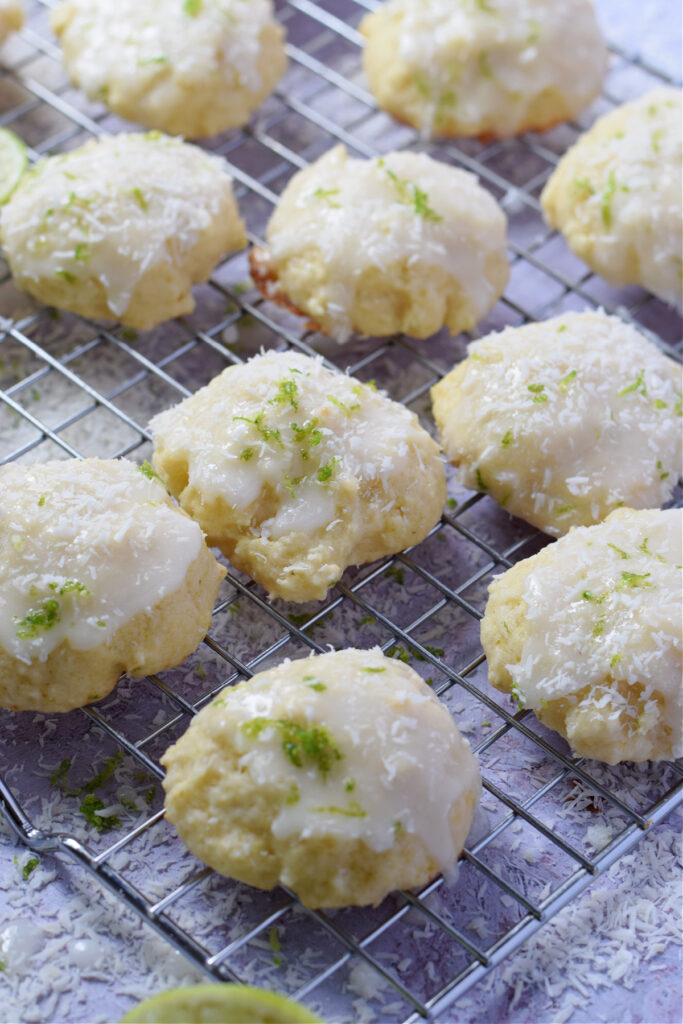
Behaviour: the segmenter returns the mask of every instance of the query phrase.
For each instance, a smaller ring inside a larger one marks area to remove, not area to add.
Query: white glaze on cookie
[[[460,736],[447,710],[408,666],[385,658],[377,648],[370,651],[350,650],[282,664],[234,688],[227,688],[201,714],[201,726],[210,736],[228,733],[237,753],[237,771],[248,773],[254,785],[268,790],[284,788],[288,793],[270,827],[277,840],[328,836],[332,840],[362,839],[376,853],[390,849],[401,830],[419,836],[442,871],[453,870],[459,853],[450,826],[452,813],[468,791],[480,794],[479,769],[466,740]],[[297,737],[303,732],[309,737],[314,752],[308,757]]]
[[[585,686],[603,691],[593,702],[608,719],[616,719],[630,704],[616,684],[622,679],[629,687],[642,686],[644,691],[639,699],[642,730],[653,727],[650,718],[661,715],[662,697],[675,739],[673,757],[682,755],[680,721],[683,714],[681,684],[682,561],[683,514],[682,510],[644,511],[619,510],[600,526],[575,529],[555,546],[556,559],[531,571],[521,593],[526,603],[529,632],[518,664],[508,666],[518,695],[525,706],[542,707],[544,703],[570,697]]]
[[[2,574],[0,593],[0,645],[11,655],[24,662],[43,661],[64,640],[75,650],[89,650],[110,640],[119,628],[181,586],[191,563],[198,557],[203,542],[200,527],[175,507],[158,480],[148,478],[133,463],[71,460],[28,468],[13,463],[0,470],[0,543]]]
[[[320,272],[326,282],[324,299],[307,307],[306,312],[322,321],[328,334],[344,342],[353,329],[352,314],[360,277],[372,267],[391,276],[397,267],[440,267],[457,282],[473,309],[475,322],[492,307],[500,292],[487,275],[487,259],[505,250],[505,217],[492,196],[480,187],[475,176],[420,154],[399,151],[373,160],[349,159],[343,146],[337,146],[296,176],[289,185],[267,228],[270,261],[277,271],[315,251],[322,266]]]
[[[445,480],[438,448],[410,410],[356,379],[329,371],[321,361],[294,352],[270,353],[252,358],[247,364],[230,367],[195,395],[150,421],[154,440],[154,464],[180,502],[203,526],[211,543],[218,545],[232,562],[268,587],[271,594],[297,600],[320,598],[350,563],[371,560],[421,540],[439,518],[445,499]]]
[[[380,104],[417,125],[425,136],[438,133],[474,135],[486,133],[507,137],[528,127],[542,127],[578,112],[598,93],[608,58],[590,0],[576,0],[550,3],[542,0],[391,0],[365,19],[360,29],[368,40],[367,72]]]
[[[563,233],[573,251],[607,280],[617,285],[640,284],[680,310],[683,299],[682,125],[681,90],[662,87],[621,106],[600,118],[563,157],[540,197],[548,223]]]
[[[466,486],[486,491],[510,511],[558,537],[572,526],[597,522],[617,506],[654,507],[667,502],[681,471],[681,392],[683,385],[680,367],[632,327],[618,318],[598,313],[572,313],[490,335],[468,346],[468,359],[432,389],[434,409],[446,453],[459,467],[459,480]]]
[[[93,279],[102,285],[110,312],[118,318],[125,314],[138,283],[156,266],[180,264],[219,215],[234,207],[231,183],[224,161],[180,140],[153,133],[116,136],[91,143],[69,154],[51,157],[39,162],[26,176],[0,215],[0,229],[15,281],[31,290],[31,283],[60,280],[75,292]],[[240,221],[226,233],[243,237]]]

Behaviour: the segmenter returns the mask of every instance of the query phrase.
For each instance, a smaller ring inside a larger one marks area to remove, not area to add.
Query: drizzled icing
[[[401,831],[419,836],[442,871],[452,869],[459,854],[448,821],[466,793],[480,794],[478,765],[447,711],[410,668],[384,657],[378,649],[369,651],[351,650],[285,663],[233,688],[228,688],[198,716],[196,724],[210,735],[230,732],[240,769],[250,773],[255,785],[282,789],[286,796],[270,827],[275,838],[329,836],[341,839],[362,839],[377,852],[389,849]],[[297,765],[283,746],[283,723],[295,723],[302,729],[322,728],[329,757],[324,761],[293,752],[301,763]]]
[[[0,644],[8,653],[25,662],[42,661],[64,640],[75,650],[88,650],[111,640],[115,632],[141,611],[148,611],[181,585],[192,562],[198,557],[203,540],[200,528],[174,506],[159,481],[147,478],[132,462],[91,460],[48,463],[29,467],[12,464],[0,470]]]

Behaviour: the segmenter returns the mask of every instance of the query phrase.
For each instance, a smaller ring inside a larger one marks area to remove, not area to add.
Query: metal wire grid
[[[469,884],[451,890],[439,878],[417,894],[397,893],[377,908],[324,913],[302,910],[285,890],[255,896],[237,935],[204,925],[225,902],[244,890],[184,856],[155,804],[112,841],[108,835],[81,841],[73,814],[62,829],[43,830],[33,810],[40,779],[18,779],[7,756],[0,779],[0,798],[9,821],[30,848],[73,858],[210,976],[227,980],[254,980],[250,969],[272,927],[314,935],[322,960],[292,983],[265,970],[266,983],[345,1016],[344,973],[353,957],[368,963],[398,995],[382,1019],[434,1018],[633,845],[651,823],[661,820],[681,798],[681,768],[676,765],[631,770],[626,785],[620,771],[570,757],[564,744],[487,685],[477,630],[489,578],[541,544],[537,533],[506,516],[482,496],[457,492],[459,501],[419,547],[345,575],[326,601],[297,613],[281,602],[267,603],[259,586],[230,570],[201,657],[190,687],[178,669],[147,680],[135,706],[145,707],[144,722],[129,714],[125,682],[114,697],[58,720],[55,736],[59,751],[88,738],[99,751],[123,750],[128,764],[160,779],[159,754],[218,690],[285,656],[354,642],[410,659],[460,719],[463,709],[476,719],[472,744],[480,760],[490,812],[488,825],[465,851],[461,869]],[[463,340],[420,343],[403,337],[337,348],[247,289],[244,253],[227,259],[200,293],[197,313],[141,337],[67,315],[57,319],[35,303],[4,327],[0,348],[9,354],[0,370],[0,434],[7,442],[1,461],[88,455],[147,457],[150,439],[142,416],[180,400],[229,363],[238,363],[263,345],[324,354],[329,364],[377,382],[422,415],[430,386],[463,354]],[[362,157],[401,147],[419,148],[472,171],[509,207],[511,275],[506,296],[476,333],[561,310],[601,304],[646,328],[655,326],[672,355],[680,354],[679,320],[655,299],[635,289],[614,292],[566,253],[540,221],[537,195],[556,159],[582,128],[566,125],[544,136],[486,145],[471,140],[422,145],[412,130],[398,127],[376,109],[360,78],[358,19],[371,5],[358,0],[282,0],[277,12],[288,31],[291,72],[249,128],[209,143],[229,161],[251,242],[259,242],[268,215],[287,179],[337,140]],[[36,2],[0,82],[0,102],[12,98],[0,119],[28,141],[32,159],[123,127],[107,111],[72,91],[61,71],[60,55],[46,31],[45,2]],[[615,52],[605,106],[666,79],[656,69],[622,52]],[[156,836],[178,856],[178,869],[163,895],[151,896],[136,860],[138,850]],[[595,852],[562,824],[561,808],[578,792],[587,798],[586,812],[612,822],[612,837]],[[417,916],[442,954],[439,969],[428,976],[424,950],[408,980],[395,968],[391,952],[411,942]],[[542,851],[539,878],[520,878],[494,851],[521,828]],[[490,931],[468,933],[468,916],[485,886],[499,901]],[[17,308],[17,296],[6,273],[0,280],[0,308]],[[230,624],[231,616],[246,608],[256,643]],[[32,742],[33,725],[17,746]],[[52,397],[45,408],[39,388]]]

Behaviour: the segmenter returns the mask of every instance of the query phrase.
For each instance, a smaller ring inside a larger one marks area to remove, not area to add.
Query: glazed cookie
[[[271,0],[80,0],[63,0],[51,15],[51,24],[62,45],[65,65],[72,80],[91,99],[101,100],[117,115],[145,126],[192,138],[208,136],[245,124],[252,113],[270,93],[286,68],[282,29],[274,19]]]
[[[681,580],[683,513],[679,508],[665,511],[618,509],[599,525],[572,530],[569,535],[532,557],[516,564],[491,584],[481,634],[492,684],[505,692],[512,692],[520,705],[534,710],[540,721],[565,736],[576,755],[610,762],[670,759],[683,756],[681,648],[682,597]]]
[[[683,230],[681,161],[682,157],[682,114],[680,89],[661,88],[619,107],[599,119],[563,157],[545,187],[541,200],[547,222],[563,234],[573,252],[606,280],[618,286],[638,283],[680,310],[682,302]]]
[[[474,176],[420,154],[399,151],[374,160],[349,159],[343,146],[337,146],[290,180],[267,227],[267,250],[252,250],[252,275],[264,296],[311,317],[314,326],[342,343],[353,332],[382,336],[400,332],[423,338],[445,326],[454,334],[473,326],[493,307],[508,281],[505,216],[493,197],[479,185]]]
[[[310,908],[378,904],[390,891],[423,885],[439,872],[452,873],[464,845],[481,788],[478,764],[445,707],[411,668],[374,650],[347,650],[285,663],[226,690],[193,719],[185,735],[160,759],[165,767],[166,813],[191,852],[222,873],[265,890],[284,883]]]
[[[230,367],[199,392],[152,420],[155,468],[184,507],[237,568],[249,574],[275,597],[296,601],[322,599],[348,565],[371,561],[421,541],[440,517],[446,496],[445,477],[437,446],[408,409],[349,376],[328,371],[319,360],[291,352],[263,354],[242,365]]]
[[[24,13],[22,4],[16,0],[0,0],[0,43],[4,41],[7,36],[21,28],[24,22]]]
[[[223,160],[186,143],[154,132],[147,134],[116,136],[92,142],[66,155],[47,157],[25,175],[0,214],[0,236],[16,284],[43,302],[90,317],[116,320],[143,330],[195,308],[190,286],[206,280],[224,253],[244,246],[247,240],[232,192],[232,184]]]
[[[364,19],[360,27],[366,39],[364,65],[370,86],[380,107],[419,129],[422,135],[508,137],[528,130],[543,130],[576,115],[598,95],[607,65],[607,53],[590,0],[463,0],[389,0]]]
[[[200,642],[209,625],[213,605],[224,572],[206,546],[200,528],[174,504],[154,475],[130,462],[90,459],[53,462],[32,466],[12,464],[0,468],[0,707],[62,713],[109,694],[123,671],[140,677],[179,664]]]
[[[458,467],[458,481],[467,487],[488,493],[507,510],[556,537],[574,526],[596,523],[620,505],[650,508],[666,503],[681,473],[681,368],[622,320],[600,313],[569,313],[546,322],[529,324],[490,335],[468,346],[469,357],[432,388],[433,409],[446,456]]]

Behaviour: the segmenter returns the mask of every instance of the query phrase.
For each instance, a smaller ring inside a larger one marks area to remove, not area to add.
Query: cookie
[[[513,693],[521,707],[532,708],[541,722],[565,736],[575,754],[609,763],[669,759],[683,756],[681,630],[683,608],[681,582],[683,515],[682,509],[658,510],[618,509],[599,525],[578,528],[536,555],[516,564],[491,584],[480,636],[488,661],[489,681],[500,690]]]
[[[364,66],[371,90],[380,106],[401,121],[414,125],[424,136],[472,136],[505,138],[525,131],[546,129],[557,123],[574,117],[598,95],[607,65],[607,51],[598,26],[591,0],[464,0],[389,0],[364,19],[359,28],[365,37]]]
[[[150,472],[124,460],[75,459],[28,466],[12,463],[0,469],[0,704],[1,708],[61,713],[108,695],[123,672],[140,677],[178,664],[198,645],[209,625],[214,602],[224,572],[206,546],[200,528],[174,504],[159,481]]]
[[[542,192],[541,201],[547,224],[561,232],[574,253],[613,286],[640,285],[681,311],[683,290],[682,133],[681,90],[661,87],[598,118],[592,128],[564,155]]]
[[[556,537],[573,526],[597,523],[619,505],[650,509],[668,502],[682,469],[681,404],[683,381],[680,367],[628,324],[602,312],[572,313],[492,334],[468,346],[468,357],[432,388],[433,409],[445,453],[458,468],[458,481],[468,488],[486,492],[507,510]]]
[[[207,280],[218,261],[227,252],[247,244],[224,161],[182,141],[153,132],[148,134],[121,135],[90,142],[73,152],[40,160],[24,177],[0,213],[0,234],[15,284],[43,302],[93,318],[113,319],[135,328],[148,329],[161,322],[194,309],[191,285]]]
[[[190,851],[221,873],[265,890],[285,884],[309,907],[377,904],[393,889],[423,885],[439,872],[452,873],[467,836],[481,788],[478,764],[445,707],[411,668],[375,650],[347,650],[285,663],[225,690],[193,719],[186,733],[161,759],[165,768],[166,813]]]
[[[373,160],[350,159],[343,146],[337,146],[291,179],[267,227],[267,250],[251,250],[252,276],[265,297],[310,317],[313,326],[342,343],[355,331],[363,335],[384,336],[402,332],[422,339],[445,327],[454,334],[474,326],[493,307],[507,283],[506,220],[501,208],[473,175],[414,152],[395,152]]]
[[[252,113],[270,93],[286,68],[282,29],[273,18],[272,2],[263,0],[143,0],[63,0],[51,14],[51,25],[61,44],[65,66],[74,84],[83,90],[90,99],[103,101],[117,115],[151,128],[191,138],[209,136],[246,123]]]
[[[231,366],[195,395],[155,417],[150,424],[154,445],[153,464],[171,492],[233,564],[266,588],[270,596],[295,601],[322,599],[348,565],[371,561],[420,542],[440,518],[446,495],[445,478],[438,447],[408,409],[352,377],[327,371],[320,360],[289,352],[259,355],[243,365]]]

